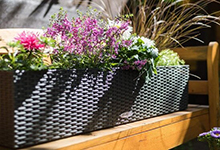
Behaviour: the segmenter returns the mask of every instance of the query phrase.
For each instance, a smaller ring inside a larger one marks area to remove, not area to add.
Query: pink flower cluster
[[[32,32],[27,32],[23,31],[20,35],[19,33],[17,38],[16,36],[15,39],[16,40],[20,41],[20,44],[23,45],[26,50],[31,51],[40,50],[40,49],[45,47],[45,45],[41,43],[40,42],[38,38],[38,35]]]
[[[147,61],[148,60],[137,60],[139,61],[135,61],[134,63],[137,69],[140,70],[146,65]]]
[[[134,69],[140,70],[146,65],[147,61],[148,60],[138,60],[136,61],[135,61],[133,65],[129,65],[127,61],[124,61],[124,65],[125,64],[122,69],[126,70],[131,69],[136,70]]]
[[[96,56],[97,56],[101,61],[102,57],[106,57],[115,59],[118,53],[118,49],[121,47],[127,47],[132,44],[132,40],[125,40],[121,39],[121,36],[128,27],[129,23],[127,22],[122,23],[120,27],[111,26],[113,27],[108,27],[107,24],[93,17],[87,16],[82,16],[72,20],[68,20],[67,16],[62,17],[58,16],[59,19],[55,20],[51,26],[47,30],[45,35],[58,41],[55,53],[56,52],[61,49],[70,53],[77,54],[77,55]]]

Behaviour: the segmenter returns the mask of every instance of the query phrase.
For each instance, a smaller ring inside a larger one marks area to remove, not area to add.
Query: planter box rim
[[[58,68],[56,69],[51,69],[35,70],[18,70],[20,69],[12,70],[0,70],[2,72],[17,72],[15,71],[23,72],[21,71],[28,72],[26,71],[31,72],[39,72],[43,71],[42,72],[50,70],[62,71],[66,70],[64,71],[79,70],[92,70],[107,71],[112,71],[110,70],[104,70],[97,68],[74,68],[68,69]],[[190,65],[174,65],[172,66],[158,66],[155,68],[170,68],[183,67],[187,67]],[[117,70],[123,70],[128,71],[124,69],[122,69],[119,67],[114,67],[110,69],[115,70],[119,69]],[[135,71],[139,71],[137,70],[132,70]],[[127,70],[131,70],[133,69],[129,69]]]

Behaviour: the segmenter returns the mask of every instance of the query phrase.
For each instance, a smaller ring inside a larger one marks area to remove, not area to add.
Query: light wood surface
[[[189,94],[194,94],[203,95],[207,95],[208,93],[208,81],[206,80],[190,80],[189,83],[189,88],[188,90]]]
[[[178,53],[181,59],[186,60],[186,61],[189,60],[207,60],[207,48],[209,47],[205,46],[195,46],[193,47],[179,48],[171,49],[174,51]]]
[[[195,137],[200,133],[204,131],[200,127],[201,122],[207,122],[204,125],[205,128],[208,129],[208,115],[203,115],[201,116],[202,117],[183,120],[182,121],[165,126],[149,131],[144,132],[139,134],[128,137],[114,141],[101,145],[89,148],[85,148],[88,150],[101,150],[105,149],[110,150],[160,150],[167,150],[174,147],[179,145],[186,141],[190,140]],[[196,132],[188,132],[189,129]],[[62,150],[68,150],[68,149],[59,149]],[[131,145],[130,143],[135,143]]]
[[[218,71],[219,59],[219,46],[217,42],[212,42],[209,44],[207,60],[208,85],[209,105],[211,109],[210,110],[210,126],[212,127],[219,126],[220,121],[219,116],[220,118],[219,105],[219,75]]]

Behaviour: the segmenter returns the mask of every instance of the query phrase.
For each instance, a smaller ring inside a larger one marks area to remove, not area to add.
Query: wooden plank
[[[174,51],[178,53],[181,59],[183,59],[187,61],[188,60],[207,60],[207,51],[208,47],[206,46],[196,46],[194,47],[179,48],[171,49]]]
[[[207,65],[208,77],[208,89],[209,97],[210,115],[210,121],[211,127],[219,126],[220,124],[220,116],[219,99],[219,75],[218,71],[219,59],[219,46],[217,42],[212,42],[209,44],[208,53]]]
[[[8,53],[6,49],[0,49],[0,54],[7,54]],[[0,47],[3,46],[3,44],[2,46],[0,41]]]
[[[136,149],[141,150],[167,150],[169,149],[177,146],[196,137],[197,136],[201,133],[209,130],[209,118],[208,114],[206,114],[190,119],[182,120],[182,121],[167,125],[160,128],[158,128],[138,134],[124,138],[100,145],[92,147],[89,147],[83,150],[104,150],[102,149],[109,150],[132,150]],[[66,148],[65,148],[63,149],[58,149],[61,150],[71,150]]]
[[[23,32],[24,31],[38,33],[42,33],[43,30],[41,29],[23,28],[13,28],[9,29],[0,29],[0,35],[1,39],[2,39],[7,42],[8,42],[14,39],[14,36],[15,38],[18,34]]]
[[[194,94],[203,95],[207,95],[208,93],[208,81],[204,80],[203,81],[199,80],[190,80],[189,83],[189,88],[188,90],[189,94]]]
[[[28,148],[21,150],[41,149],[66,150],[79,149],[83,149],[95,146],[114,141],[120,139],[135,135],[144,132],[160,128],[161,127],[176,123],[185,120],[203,115],[208,115],[208,108],[201,108],[198,106],[192,107],[194,106],[190,107],[186,110],[173,113],[140,121],[119,126],[112,128],[107,129],[93,132],[88,135],[79,135],[68,138],[55,141]]]

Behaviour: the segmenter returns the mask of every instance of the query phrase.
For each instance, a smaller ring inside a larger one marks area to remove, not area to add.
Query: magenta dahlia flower
[[[32,32],[24,32],[26,31],[23,32],[16,37],[15,40],[20,41],[20,44],[22,44],[26,50],[31,51],[40,50],[40,49],[45,47],[45,45],[41,43],[40,42],[38,38],[38,35]]]

